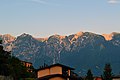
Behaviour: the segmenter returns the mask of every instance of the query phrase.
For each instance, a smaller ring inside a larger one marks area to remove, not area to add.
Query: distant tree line
[[[101,79],[104,80],[112,80],[112,75],[113,77],[112,73],[112,69],[110,64],[108,63],[106,64],[105,65],[104,70],[102,76],[101,74]],[[90,69],[89,69],[87,73],[87,75],[85,79],[86,80],[94,80],[94,78],[92,73]]]

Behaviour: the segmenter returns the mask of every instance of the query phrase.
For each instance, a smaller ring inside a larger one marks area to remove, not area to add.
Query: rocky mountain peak
[[[105,34],[101,35],[105,38],[105,40],[109,41],[112,40],[113,34]]]
[[[63,41],[66,37],[67,36],[63,36],[55,34],[55,35],[50,36],[47,41],[48,43],[52,43],[50,42],[55,43],[62,43]]]
[[[19,36],[23,37],[30,36],[32,35],[26,34],[28,33],[24,33]]]
[[[48,40],[47,36],[46,38],[34,38],[37,40],[43,42]]]
[[[112,32],[111,34],[115,35],[120,34],[119,32]]]
[[[75,34],[74,38],[76,39],[84,34],[84,32],[79,32]]]
[[[103,34],[102,36],[108,41],[112,40],[113,38],[118,37],[120,36],[120,33],[116,32],[112,32],[111,34]]]
[[[9,34],[4,34],[6,35],[2,35],[0,36],[3,40],[4,44],[10,43],[14,41],[16,38],[13,36]]]
[[[81,31],[77,33],[74,35],[81,36],[82,36],[84,32]]]
[[[55,38],[62,39],[63,39],[67,36],[63,36],[56,34],[54,35],[50,36]]]

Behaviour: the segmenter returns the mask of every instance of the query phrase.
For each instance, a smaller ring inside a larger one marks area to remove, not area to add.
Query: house
[[[41,68],[37,70],[37,76],[38,80],[76,80],[78,79],[72,76],[71,75],[71,70],[75,70],[73,68],[60,64],[53,64],[53,65],[41,67]]]
[[[32,63],[31,62],[21,61],[22,64],[26,67],[31,67],[32,65]]]
[[[102,78],[100,77],[95,77],[94,80],[102,80]]]
[[[112,80],[120,80],[120,76],[114,76],[113,75]],[[94,80],[102,80],[102,78],[100,77],[95,77]]]
[[[21,61],[22,64],[26,67],[28,72],[33,72],[33,68],[32,70],[33,67],[31,62]]]
[[[118,76],[114,76],[113,75],[112,80],[120,80],[120,75],[116,75]]]

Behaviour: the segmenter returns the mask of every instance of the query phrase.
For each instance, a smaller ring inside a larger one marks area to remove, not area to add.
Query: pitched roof
[[[31,62],[23,61],[21,59],[21,62],[32,64]]]
[[[50,68],[56,66],[60,66],[60,67],[72,70],[74,70],[74,68],[69,67],[58,63],[56,64],[55,64],[48,66],[43,66],[36,71],[42,70],[48,68]]]

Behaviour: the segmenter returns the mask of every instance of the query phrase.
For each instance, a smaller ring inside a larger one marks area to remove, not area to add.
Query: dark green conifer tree
[[[9,66],[8,61],[9,63],[8,58],[9,57],[8,52],[4,51],[3,48],[2,44],[2,40],[0,40],[0,75],[3,75],[8,76],[9,74],[9,67],[8,64]]]
[[[89,69],[87,73],[87,75],[85,79],[86,80],[93,80],[93,78],[94,80],[93,75],[90,69]]]
[[[34,79],[35,75],[33,72],[29,72],[27,71],[27,67],[23,65],[19,59],[15,57],[10,55],[11,53],[4,50],[2,44],[2,40],[0,40],[0,75],[7,76],[11,76],[15,79],[13,80],[18,80],[22,78],[28,78],[33,77]],[[32,69],[34,70],[33,66]]]
[[[110,64],[108,63],[109,64],[105,64],[105,66],[102,77],[103,80],[112,80],[112,69]]]

